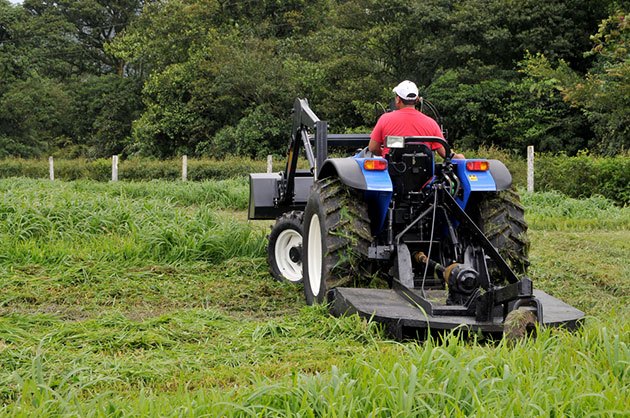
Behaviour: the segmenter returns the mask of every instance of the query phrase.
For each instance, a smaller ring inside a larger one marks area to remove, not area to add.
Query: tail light
[[[488,171],[489,167],[489,162],[487,161],[470,161],[466,162],[466,169],[469,171]]]
[[[387,169],[387,161],[383,159],[365,159],[363,165],[364,169],[368,171],[383,171]]]

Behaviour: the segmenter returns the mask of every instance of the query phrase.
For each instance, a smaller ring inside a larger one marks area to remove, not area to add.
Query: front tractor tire
[[[529,263],[528,255],[530,242],[527,236],[528,227],[524,215],[524,208],[520,202],[520,197],[513,189],[485,194],[478,206],[478,215],[477,224],[481,230],[516,274],[521,275],[526,274]],[[489,265],[489,272],[493,283],[500,284],[504,281],[498,268]]]
[[[337,178],[326,178],[315,183],[311,191],[304,213],[303,254],[303,275],[305,299],[308,305],[324,303],[327,290],[339,286],[364,284],[369,278],[368,249],[372,240],[367,207],[358,193],[346,186]]]
[[[267,257],[268,262],[272,276],[277,280],[282,282],[299,283],[302,281],[302,228],[303,212],[299,211],[291,211],[280,216],[276,221],[268,238]]]

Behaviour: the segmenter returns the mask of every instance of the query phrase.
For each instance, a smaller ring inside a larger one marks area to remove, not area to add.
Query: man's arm
[[[381,156],[382,152],[381,143],[378,142],[373,139],[370,139],[368,146],[368,150],[375,156]]]
[[[384,141],[383,129],[382,127],[384,114],[378,120],[370,135],[370,140],[368,146],[368,150],[375,156],[382,156],[382,145]]]
[[[439,147],[434,150],[443,158],[447,157],[446,156],[445,148],[442,146]],[[454,153],[452,159],[465,159],[465,156],[462,154],[458,153]]]

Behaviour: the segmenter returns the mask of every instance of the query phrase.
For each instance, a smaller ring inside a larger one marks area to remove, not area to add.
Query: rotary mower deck
[[[478,321],[474,316],[438,315],[431,315],[403,294],[392,289],[339,288],[329,290],[327,297],[330,304],[330,312],[335,316],[355,314],[372,321],[383,324],[386,332],[390,337],[399,340],[410,338],[424,339],[429,332],[437,332],[456,329],[460,329],[467,333],[480,333],[498,336],[504,332],[504,319],[502,314],[495,315],[488,321]],[[571,330],[578,328],[584,316],[583,312],[540,290],[534,290],[534,295],[541,304],[543,314],[541,326],[562,327]],[[446,290],[426,290],[426,297],[431,300],[446,300]],[[416,289],[411,291],[420,295]]]

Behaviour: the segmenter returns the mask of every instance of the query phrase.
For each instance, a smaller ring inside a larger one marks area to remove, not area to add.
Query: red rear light
[[[466,164],[466,169],[469,171],[488,171],[489,167],[489,162],[487,161],[468,161]]]
[[[370,171],[383,171],[387,169],[387,161],[383,159],[365,159],[363,165],[364,169]]]

